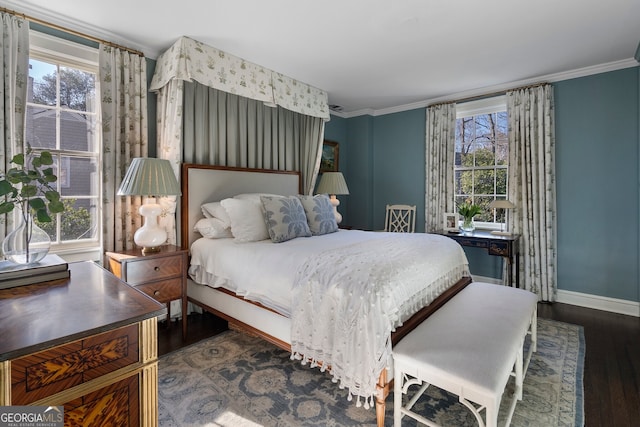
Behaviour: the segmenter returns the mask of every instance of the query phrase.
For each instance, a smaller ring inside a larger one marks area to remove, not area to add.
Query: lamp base
[[[143,256],[144,255],[160,252],[161,250],[161,246],[158,246],[154,247],[143,247],[142,252],[141,250]]]
[[[155,203],[148,203],[142,205],[139,210],[140,214],[144,217],[144,225],[135,232],[134,237],[134,241],[136,245],[143,248],[141,253],[146,254],[160,251],[160,246],[166,242],[167,238],[167,234],[165,230],[158,226],[157,218],[162,212],[161,206]]]
[[[340,202],[337,198],[336,195],[330,195],[330,202],[332,205],[334,210],[334,214],[336,221],[337,224],[340,224],[342,220],[342,216],[337,210],[337,206],[339,206]]]

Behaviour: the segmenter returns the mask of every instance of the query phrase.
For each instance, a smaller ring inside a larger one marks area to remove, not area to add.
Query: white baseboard
[[[640,317],[640,303],[632,301],[612,298],[570,291],[558,290],[557,295],[557,302],[606,311],[621,314]]]
[[[640,302],[618,299],[571,291],[562,290],[558,290],[557,295],[557,302],[588,308],[600,310],[637,317],[640,317]],[[497,284],[502,284],[502,280],[494,278],[473,275],[473,281]]]

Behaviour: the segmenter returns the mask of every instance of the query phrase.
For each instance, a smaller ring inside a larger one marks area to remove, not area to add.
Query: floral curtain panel
[[[431,106],[427,108],[426,121],[426,160],[425,229],[428,234],[442,229],[444,213],[454,212],[454,183],[455,137],[456,105],[452,103]]]
[[[27,82],[29,71],[29,26],[25,20],[10,14],[0,12],[0,18],[2,22],[2,36],[0,50],[2,58],[2,68],[0,90],[0,101],[2,105],[2,115],[0,115],[0,171],[3,175],[11,166],[10,162],[14,155],[24,151],[24,127],[26,110],[27,90]],[[13,215],[3,215],[0,219],[0,242],[13,228]]]
[[[178,180],[180,176],[180,165],[182,161],[182,133],[184,80],[172,79],[157,94],[157,157],[169,160]],[[158,203],[162,206],[163,213],[159,219],[159,225],[164,228],[168,236],[168,243],[177,245],[177,233],[175,223],[175,217],[177,202],[175,196],[158,198]]]
[[[132,159],[136,157],[146,157],[148,153],[147,114],[147,86],[145,58],[110,46],[101,45],[99,51],[99,79],[101,87],[101,103],[103,150],[103,251],[120,251],[134,248],[133,234],[141,225],[141,219],[137,212],[142,201],[140,197],[124,197],[115,195]]]
[[[517,206],[513,216],[513,232],[521,235],[520,250],[520,286],[537,294],[541,301],[555,301],[557,292],[556,199],[555,174],[555,143],[553,87],[547,84],[540,86],[507,92],[507,108],[509,123],[509,198]]]
[[[326,120],[330,118],[328,103],[328,97],[326,92],[230,54],[187,37],[182,37],[168,50],[158,58],[155,72],[150,87],[150,91],[158,91],[173,79],[188,81],[196,81],[206,86],[252,99],[258,100],[272,106],[279,105],[292,111]]]

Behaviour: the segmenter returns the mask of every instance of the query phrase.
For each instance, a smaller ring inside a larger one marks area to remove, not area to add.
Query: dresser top
[[[95,263],[89,262],[69,263],[70,278],[61,280],[0,290],[0,361],[12,359],[144,320],[166,314],[166,307],[139,291],[129,286]]]

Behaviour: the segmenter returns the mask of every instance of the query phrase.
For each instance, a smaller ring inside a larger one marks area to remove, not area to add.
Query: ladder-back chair
[[[392,232],[407,232],[411,233],[415,232],[415,225],[416,205],[386,205],[385,227],[383,231]]]

